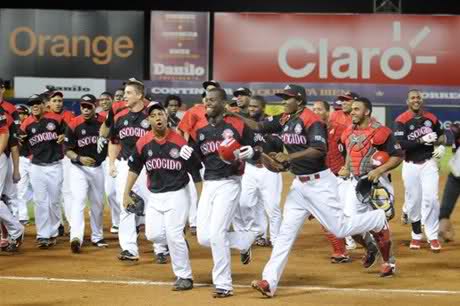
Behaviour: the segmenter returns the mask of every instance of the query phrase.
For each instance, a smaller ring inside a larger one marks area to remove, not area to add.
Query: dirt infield
[[[410,227],[399,224],[403,191],[399,173],[394,175],[397,200],[397,215],[391,223],[398,266],[397,275],[390,279],[379,279],[377,265],[368,270],[361,268],[360,259],[363,249],[352,250],[353,263],[334,265],[329,263],[330,248],[317,221],[307,221],[295,244],[275,299],[267,300],[248,287],[251,281],[260,277],[264,265],[268,260],[271,248],[254,247],[254,259],[248,267],[241,264],[237,252],[233,253],[232,262],[235,296],[225,300],[216,300],[211,297],[211,273],[212,263],[210,250],[197,245],[196,238],[187,234],[191,247],[192,267],[197,288],[188,292],[172,292],[170,287],[173,277],[170,265],[159,265],[154,263],[150,244],[141,236],[141,260],[137,263],[119,262],[116,257],[119,252],[116,236],[108,233],[106,237],[111,246],[107,249],[98,249],[86,243],[80,255],[71,254],[67,240],[61,239],[55,248],[48,250],[40,250],[34,245],[35,226],[28,226],[26,240],[19,254],[12,256],[0,256],[0,305],[127,305],[208,305],[212,304],[233,305],[379,305],[389,304],[398,305],[437,305],[446,304],[457,305],[460,300],[460,284],[458,280],[460,269],[460,243],[444,244],[440,254],[431,253],[426,243],[420,251],[409,251]],[[291,182],[291,176],[285,175],[284,197]],[[459,220],[460,209],[456,209],[452,220]],[[109,217],[107,209],[105,229],[109,229]],[[455,222],[455,228],[460,234],[460,222]],[[441,193],[445,182],[444,175],[440,183]]]

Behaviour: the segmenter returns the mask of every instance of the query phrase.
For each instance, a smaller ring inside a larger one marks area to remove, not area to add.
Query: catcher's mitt
[[[136,214],[138,216],[144,216],[144,210],[145,204],[143,199],[139,195],[132,191],[131,191],[129,195],[131,198],[133,202],[132,204],[128,205],[128,207],[126,209],[127,212]]]
[[[261,154],[261,161],[264,166],[270,171],[275,172],[281,172],[286,171],[289,167],[289,163],[281,163],[275,160],[276,152],[272,152],[268,154],[264,153]]]
[[[358,181],[358,183],[356,186],[356,194],[359,201],[369,204],[373,209],[380,209],[384,210],[387,220],[391,220],[395,215],[394,204],[394,197],[380,182],[374,183],[368,180],[366,175]]]

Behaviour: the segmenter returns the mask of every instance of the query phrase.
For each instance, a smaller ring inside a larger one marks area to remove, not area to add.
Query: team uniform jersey
[[[344,146],[341,140],[341,137],[346,128],[346,126],[342,124],[337,121],[333,121],[329,123],[328,130],[328,150],[326,158],[326,164],[336,176],[343,166],[344,166],[345,162],[346,151]]]
[[[107,127],[111,127],[113,123],[114,119],[115,116],[121,111],[125,109],[126,109],[126,101],[118,101],[113,103],[112,103],[111,107],[107,113],[106,119],[105,123]]]
[[[355,177],[359,177],[367,174],[367,173],[375,168],[372,163],[372,155],[378,151],[385,151],[391,156],[403,157],[403,153],[400,146],[392,134],[392,131],[373,119],[366,129],[360,129],[354,125],[348,127],[342,135],[342,141],[345,145],[347,150],[347,154],[351,160],[351,171]]]
[[[337,123],[345,126],[346,127],[347,127],[352,124],[352,119],[350,114],[348,113],[346,113],[342,110],[337,110],[339,111],[335,111],[330,114],[329,122],[333,123]]]
[[[157,139],[151,131],[139,139],[136,144],[136,149],[133,155],[129,158],[128,163],[130,170],[139,175],[145,165],[147,173],[147,187],[153,193],[160,193],[180,190],[186,186],[190,180],[187,172],[197,172],[201,168],[201,164],[194,153],[189,160],[186,161],[180,157],[180,150],[182,146],[186,145],[186,140],[174,131],[170,129],[165,137],[161,139]]]
[[[66,128],[67,128],[72,120],[75,116],[73,112],[65,110],[60,113],[55,113],[57,114],[61,116],[62,116],[62,121],[65,129]]]
[[[135,151],[137,141],[147,133],[151,129],[150,125],[146,108],[138,112],[132,112],[125,108],[116,115],[110,129],[111,141],[116,144],[121,144],[121,150],[118,159],[128,160],[128,159]]]
[[[417,142],[417,140],[427,134],[434,132],[439,136],[444,135],[439,121],[436,116],[429,112],[424,111],[420,114],[416,114],[410,111],[406,111],[397,117],[395,121],[394,135],[404,151],[405,151],[405,160],[417,163],[422,162],[432,157],[434,146],[421,144]]]
[[[205,169],[204,180],[216,180],[236,175],[239,176],[243,174],[244,170],[244,162],[237,160],[230,164],[224,162],[219,156],[217,151],[220,144],[226,138],[232,137],[243,146],[246,145],[254,146],[254,132],[247,127],[241,119],[234,117],[227,116],[221,121],[214,125],[209,123],[207,119],[199,121],[194,132],[197,137],[195,145],[195,151],[200,153]],[[257,160],[260,154],[255,153],[253,159]]]
[[[81,115],[73,119],[68,126],[66,130],[64,143],[65,151],[70,150],[81,156],[92,157],[96,162],[94,166],[98,168],[105,159],[107,154],[107,147],[104,148],[104,151],[99,154],[97,152],[97,141],[100,127],[104,121],[104,118],[97,113],[94,118],[87,120]],[[81,165],[79,162],[71,161],[74,163]]]
[[[205,118],[206,112],[206,107],[202,104],[198,104],[187,110],[181,120],[177,128],[183,132],[189,134],[193,140],[196,140],[196,126],[201,120],[207,121],[206,116]]]
[[[262,128],[261,132],[268,133],[280,133],[280,136],[289,154],[297,152],[303,151],[309,148],[318,148],[326,151],[327,147],[327,131],[326,126],[317,115],[306,107],[301,113],[294,115],[283,114],[280,118],[268,117],[262,124]],[[296,175],[303,175],[312,174],[327,169],[325,155],[316,159],[308,158],[292,160],[290,170]]]
[[[20,126],[20,122],[19,113],[14,105],[9,102],[5,100],[1,101],[0,102],[0,108],[4,109],[13,119],[15,125]]]
[[[57,143],[58,136],[64,133],[62,122],[62,116],[53,113],[47,112],[39,119],[32,115],[27,118],[21,125],[20,132],[27,136],[23,139],[29,147],[32,154],[32,164],[46,164],[55,162],[61,160],[63,157],[62,145]]]

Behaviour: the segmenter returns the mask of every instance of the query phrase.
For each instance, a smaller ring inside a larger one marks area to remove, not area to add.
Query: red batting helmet
[[[232,137],[228,137],[230,138],[227,138],[219,144],[218,149],[218,153],[221,159],[225,162],[230,163],[236,159],[235,151],[239,149],[241,145],[237,140]]]
[[[376,151],[372,156],[372,165],[376,168],[382,165],[388,161],[390,157],[388,153],[384,151]]]

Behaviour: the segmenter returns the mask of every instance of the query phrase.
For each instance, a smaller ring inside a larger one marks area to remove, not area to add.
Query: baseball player
[[[405,189],[405,210],[412,227],[412,238],[409,248],[415,250],[420,249],[422,241],[422,224],[423,224],[426,237],[429,241],[430,247],[433,252],[440,252],[441,245],[438,239],[439,223],[439,204],[438,195],[439,173],[436,159],[441,159],[445,152],[444,144],[444,137],[439,120],[431,113],[423,110],[423,101],[420,90],[413,89],[408,92],[407,102],[408,110],[397,117],[395,121],[394,134],[405,152],[405,158],[402,169],[402,176]],[[435,149],[436,144],[442,144]]]
[[[233,92],[234,97],[237,99],[237,105],[239,109],[239,111],[243,116],[243,114],[247,115],[248,113],[248,109],[251,95],[252,95],[251,91],[247,88],[242,87],[240,88],[239,88]]]
[[[119,229],[120,211],[120,205],[117,201],[115,185],[115,180],[109,173],[109,169],[108,165],[109,161],[108,155],[106,159],[102,164],[104,172],[104,188],[105,192],[111,211],[111,217],[112,225],[110,229],[110,233],[118,233]],[[101,109],[99,115],[104,118],[107,118],[109,112],[110,112],[113,101],[112,93],[106,92],[102,92],[99,98],[99,106]],[[99,152],[102,153],[102,151]]]
[[[348,209],[345,213],[362,213],[373,209],[366,201],[359,201],[355,190],[359,180],[366,176],[368,181],[378,183],[388,191],[390,197],[394,195],[394,191],[390,179],[388,172],[396,167],[401,163],[403,154],[400,146],[393,137],[391,129],[384,126],[371,117],[372,109],[372,104],[367,98],[361,97],[353,101],[351,114],[354,125],[348,127],[343,133],[341,137],[342,143],[346,146],[347,156],[347,160],[345,166],[340,170],[338,174],[343,177],[351,177],[352,190],[348,189],[346,193]],[[385,262],[390,262],[385,273],[393,274],[395,270],[395,260],[393,256],[380,252]],[[369,253],[378,253],[367,247],[367,255],[363,257],[363,264],[365,268],[371,267],[374,263],[376,259],[376,255],[370,256]],[[373,156],[377,153],[387,152],[389,157],[387,162],[381,161],[381,165],[374,165],[376,161]],[[361,239],[365,240],[365,236]],[[365,247],[365,243],[361,242]]]
[[[76,116],[70,111],[64,110],[64,99],[63,92],[57,91],[53,88],[48,88],[48,91],[45,92],[48,98],[47,105],[49,111],[62,117],[63,132],[64,132],[70,123],[70,121]],[[63,167],[63,174],[62,193],[61,193],[64,212],[65,217],[69,225],[71,224],[71,202],[72,190],[70,184],[69,170],[71,165],[70,159],[66,156],[62,159]],[[62,236],[64,235],[64,223],[62,219],[62,213],[61,216],[61,224],[59,230],[59,235]]]
[[[129,159],[129,172],[124,193],[124,205],[127,209],[131,200],[129,194],[144,166],[148,177],[148,188],[150,193],[146,199],[145,216],[146,236],[151,241],[165,244],[167,242],[170,252],[173,271],[177,279],[172,290],[182,291],[194,288],[188,248],[184,236],[184,228],[187,221],[190,199],[188,189],[191,183],[187,171],[198,171],[201,166],[200,161],[196,158],[191,158],[193,149],[187,146],[185,139],[168,126],[166,110],[159,102],[153,102],[148,108],[149,120],[152,130],[148,132],[137,141],[135,151]],[[164,236],[164,227],[167,231]]]
[[[257,123],[253,122],[250,126],[261,132],[266,133],[280,133],[281,138],[288,153],[277,153],[275,158],[278,163],[290,163],[290,170],[295,177],[285,203],[282,223],[280,231],[274,244],[271,256],[263,271],[262,280],[252,281],[252,287],[266,296],[270,297],[275,294],[281,275],[287,262],[288,256],[298,233],[306,218],[312,215],[329,231],[339,238],[368,231],[372,231],[379,243],[385,262],[381,268],[381,277],[390,276],[393,272],[388,261],[391,243],[388,225],[383,210],[376,210],[351,216],[345,216],[337,195],[337,179],[326,165],[327,137],[327,130],[325,125],[318,116],[306,107],[306,93],[304,87],[292,84],[288,84],[281,93],[277,94],[283,101],[285,112],[278,121],[268,117],[265,121]]]
[[[164,102],[164,106],[167,110],[168,118],[168,126],[172,128],[177,128],[178,124],[179,124],[180,120],[177,116],[177,113],[179,109],[180,109],[182,105],[182,101],[180,97],[175,95],[168,95],[165,100]]]
[[[253,148],[254,142],[254,134],[244,123],[241,119],[228,116],[224,117],[226,94],[222,88],[215,88],[207,91],[205,107],[207,115],[196,123],[194,133],[197,137],[195,147],[202,158],[205,168],[203,188],[198,207],[197,220],[197,236],[199,244],[211,248],[214,265],[212,273],[215,289],[213,296],[217,298],[225,298],[233,295],[233,289],[232,285],[230,247],[240,250],[242,264],[248,264],[251,259],[251,247],[256,237],[254,232],[228,231],[238,205],[241,191],[241,175],[244,164],[241,160],[256,159],[260,156],[260,152],[255,152]],[[218,152],[218,148],[225,139],[232,139],[244,146],[239,149],[239,159],[229,164],[220,159]]]
[[[71,165],[69,171],[70,177],[72,181],[71,216],[70,245],[72,253],[80,253],[84,235],[85,222],[84,221],[84,212],[87,197],[91,203],[90,215],[91,233],[91,242],[98,247],[109,247],[103,236],[103,212],[104,194],[100,191],[104,189],[104,172],[102,167],[102,163],[105,159],[107,152],[97,153],[97,138],[99,134],[99,129],[105,118],[95,113],[97,101],[96,97],[90,94],[81,96],[80,105],[81,115],[71,120],[66,130],[64,144],[66,156],[71,160]]]
[[[5,197],[1,197],[0,202],[0,224],[2,224],[1,235],[8,235],[8,240],[6,244],[1,247],[1,251],[16,252],[23,240],[24,228],[17,218],[13,215],[7,205],[11,203],[5,203],[6,199]],[[4,191],[7,173],[8,164],[9,162],[7,156],[12,145],[17,146],[17,142],[14,137],[10,132],[15,131],[13,119],[4,109],[0,107],[0,195]]]
[[[330,120],[330,106],[328,102],[324,101],[315,101],[312,110],[316,114],[327,124],[328,137],[327,139],[328,149],[326,157],[326,164],[337,177],[338,173],[345,163],[346,150],[341,140],[342,133],[346,130],[346,125],[342,124],[336,120],[334,121]],[[351,262],[351,258],[347,253],[345,243],[345,239],[339,239],[331,233],[326,231],[326,236],[332,246],[333,252],[331,259],[331,263],[344,263]],[[341,203],[345,203],[344,196],[346,194],[349,183],[348,181],[340,178],[337,179],[338,189],[338,195]],[[346,104],[350,104],[347,100]]]
[[[445,186],[441,206],[439,220],[440,218],[439,232],[439,236],[447,242],[454,240],[454,233],[450,218],[451,214],[460,195],[460,150],[458,149],[460,146],[460,124],[456,123],[451,125],[450,129],[453,135],[454,139],[452,147],[453,153],[454,155],[449,162],[449,166],[451,170],[449,174]]]
[[[9,206],[15,216],[19,218],[19,201],[17,193],[17,183],[20,179],[19,162],[20,155],[17,137],[20,121],[19,114],[14,105],[3,99],[3,95],[5,91],[5,83],[0,79],[0,106],[6,113],[12,117],[12,123],[9,127],[10,140],[9,142],[7,158],[8,158],[6,179],[2,193],[4,195],[8,198]]]
[[[242,187],[239,207],[233,222],[234,229],[237,231],[241,230],[254,231],[257,235],[256,244],[260,246],[268,246],[275,241],[278,234],[281,223],[281,212],[280,205],[282,189],[282,177],[281,173],[275,173],[268,170],[259,162],[248,160],[242,180]],[[254,142],[263,147],[264,152],[281,152],[283,149],[283,145],[279,137],[271,135],[263,135],[256,132]],[[249,118],[258,121],[262,121],[265,117],[264,113],[266,102],[264,98],[260,96],[252,96],[249,102],[248,112]],[[265,213],[268,215],[270,226],[270,240],[266,238],[267,228],[268,224],[266,220]]]
[[[18,200],[18,214],[20,222],[25,225],[29,223],[29,219],[27,203],[32,200],[32,189],[30,181],[30,174],[31,158],[30,154],[29,149],[26,143],[20,146],[20,155],[19,170],[21,177],[17,184]],[[17,104],[16,108],[19,114],[20,123],[24,122],[30,115],[30,110],[28,106],[23,104]]]
[[[51,112],[46,112],[45,102],[47,98],[43,95],[34,95],[28,99],[28,104],[31,108],[32,116],[29,117],[21,124],[20,131],[24,136],[23,140],[29,146],[32,156],[30,171],[30,177],[35,205],[35,213],[37,232],[37,240],[39,248],[46,249],[55,245],[59,227],[61,214],[59,201],[60,191],[62,187],[62,165],[61,160],[63,156],[62,143],[64,139],[62,117]]]
[[[115,102],[123,101],[124,99],[124,88],[120,88],[116,90],[113,96],[114,103]]]
[[[111,140],[111,144],[108,149],[109,155],[109,171],[112,176],[116,178],[116,190],[124,190],[129,170],[128,163],[128,158],[134,153],[136,142],[150,130],[150,125],[148,119],[147,109],[143,99],[144,97],[144,84],[134,79],[130,79],[126,84],[125,89],[125,107],[114,116],[110,129]],[[123,192],[117,192],[118,201],[120,205],[119,243],[122,250],[118,257],[120,260],[137,261],[139,258],[136,227],[137,220],[135,214],[127,211],[123,206]],[[134,192],[144,199],[148,198],[149,194],[146,181],[147,177],[145,171],[142,171],[136,183],[132,188]],[[165,245],[154,244],[154,249],[157,259],[160,263],[165,263],[165,254],[167,250]],[[117,163],[114,162],[118,159]]]

